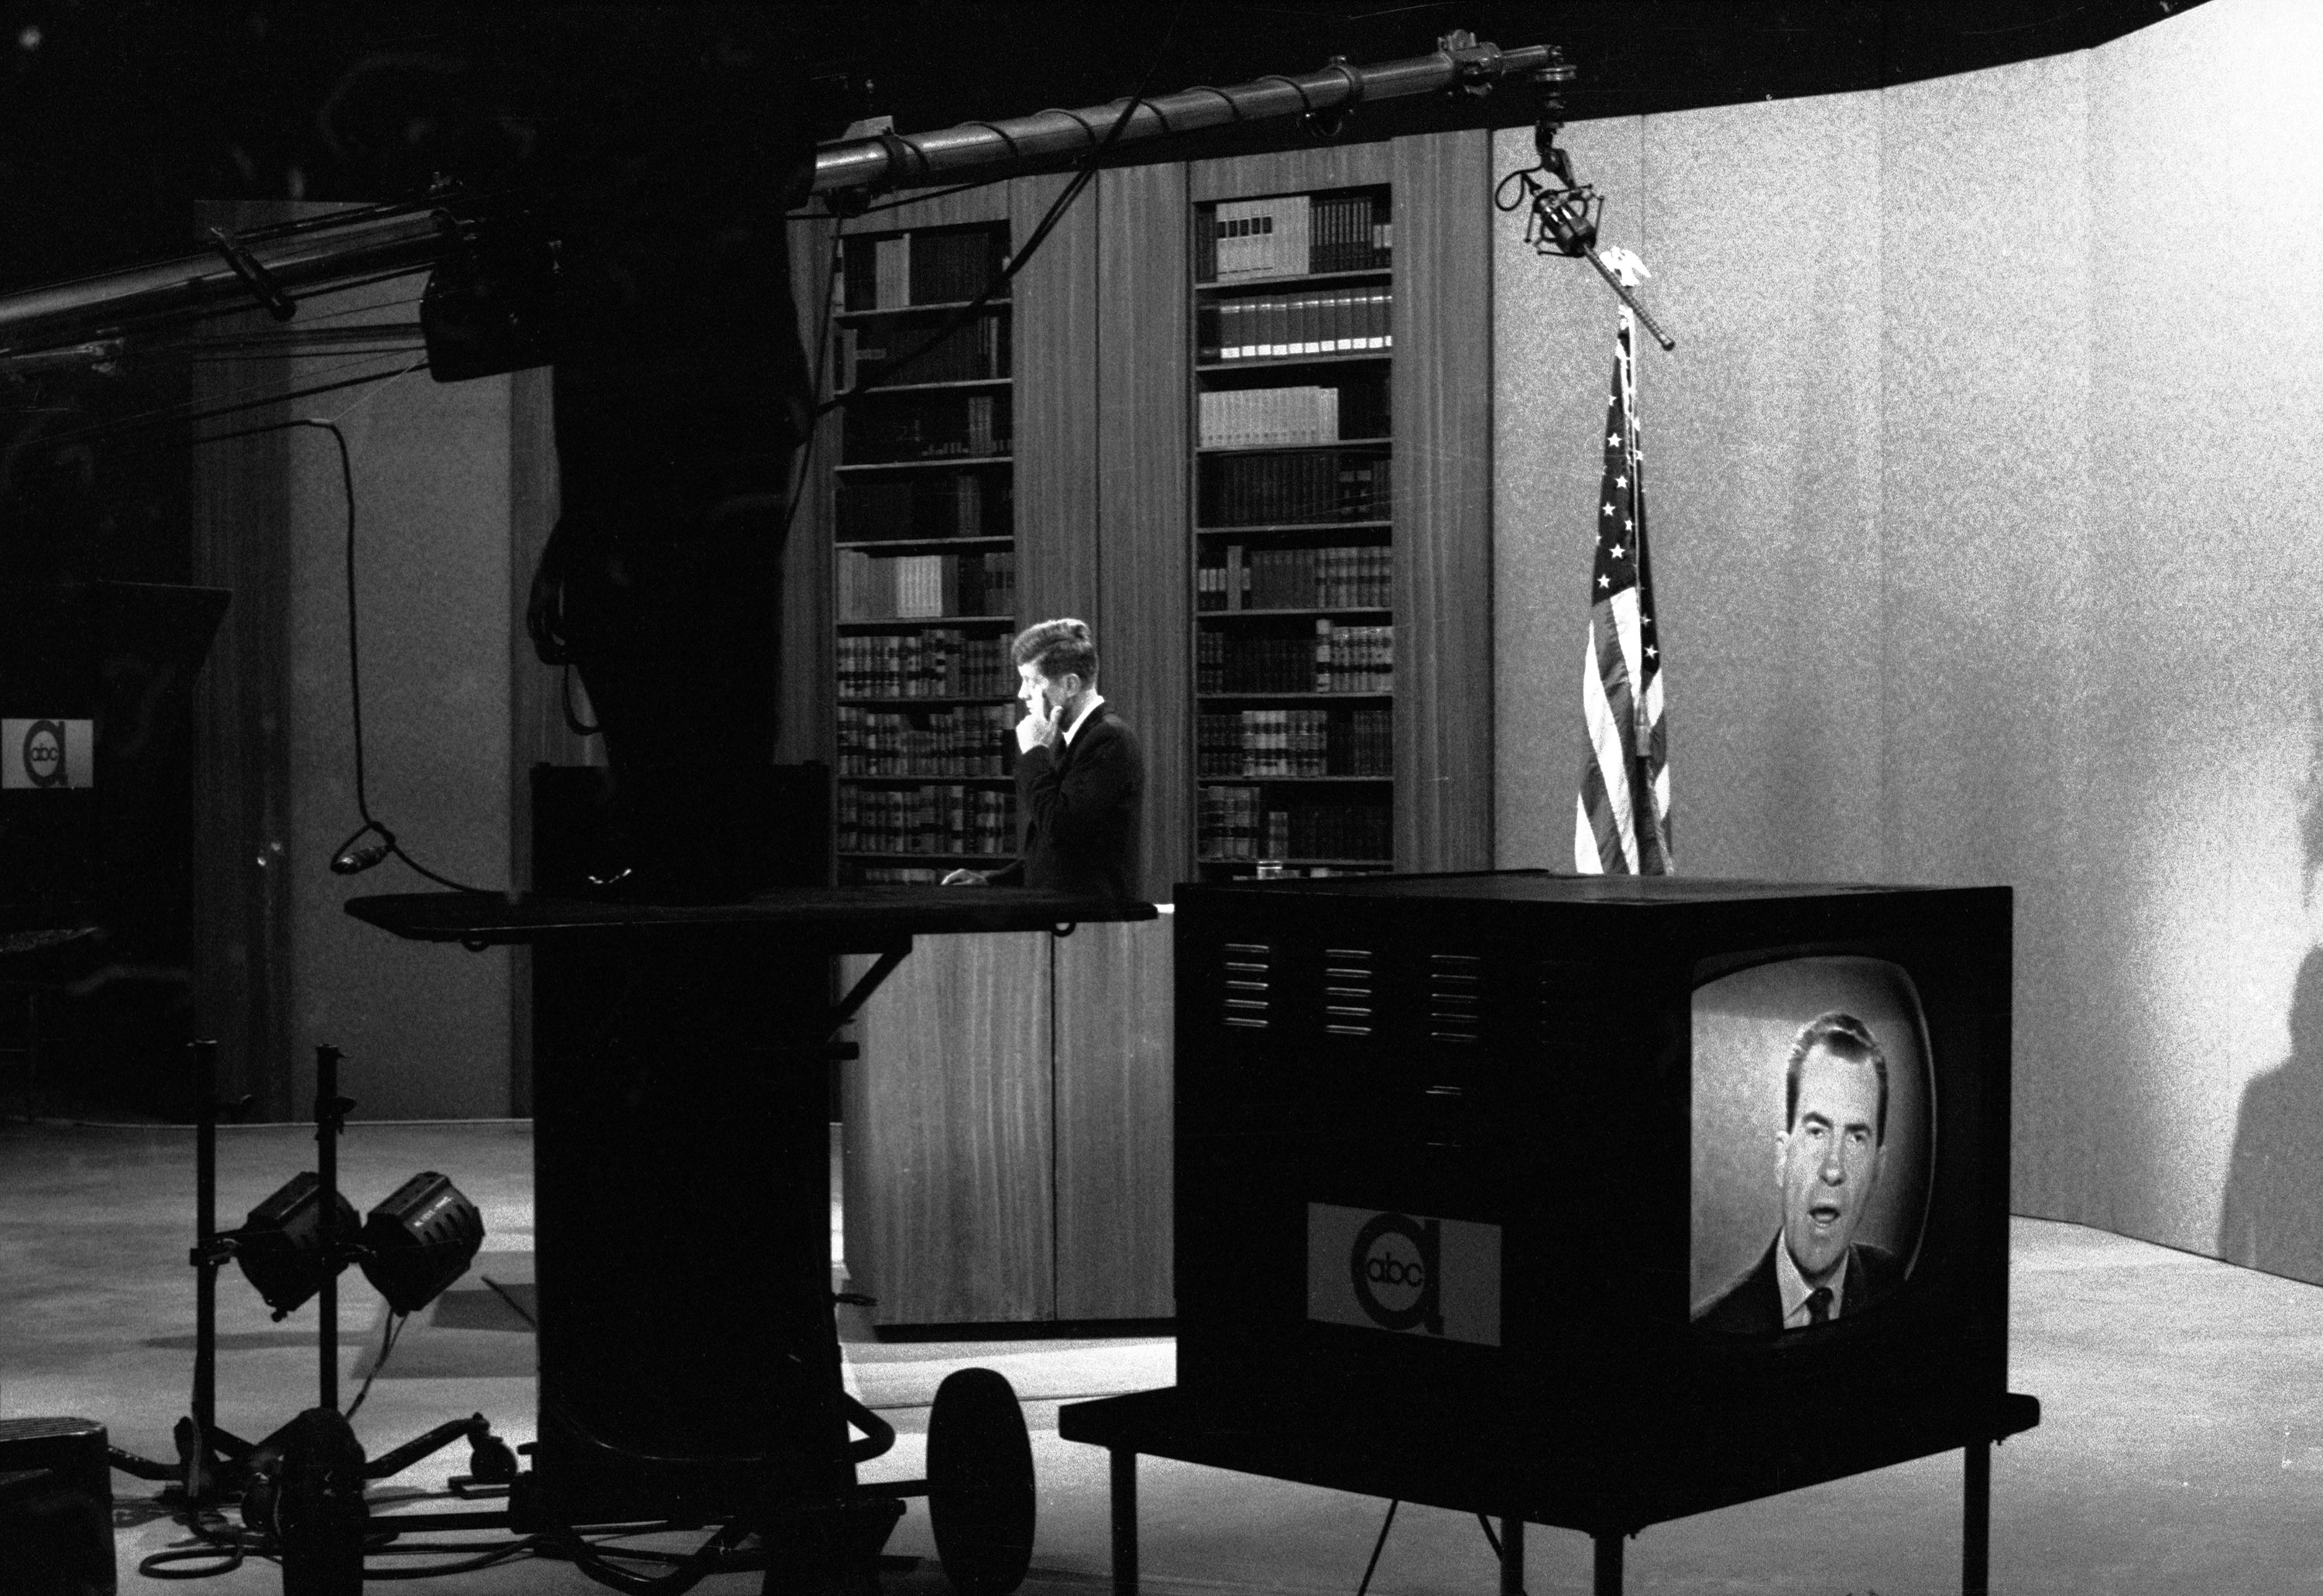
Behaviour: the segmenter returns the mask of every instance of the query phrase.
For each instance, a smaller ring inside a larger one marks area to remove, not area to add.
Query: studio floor
[[[2014,1225],[2011,1388],[2042,1399],[2043,1425],[1997,1450],[1994,1463],[1992,1589],[2009,1592],[2280,1592],[2323,1587],[2323,1289],[2070,1225],[2020,1218]],[[193,1133],[185,1127],[0,1124],[0,1417],[78,1416],[104,1423],[115,1445],[153,1458],[172,1456],[170,1428],[187,1408],[193,1345]],[[483,1209],[488,1239],[471,1275],[411,1322],[354,1422],[373,1456],[445,1419],[481,1412],[514,1444],[533,1436],[531,1337],[521,1316],[533,1234],[528,1124],[356,1124],[344,1142],[342,1185],[362,1209],[421,1168],[445,1171]],[[1896,1595],[1958,1590],[1961,1462],[1953,1454],[1649,1529],[1629,1544],[1627,1589],[1637,1593]],[[878,1342],[858,1323],[845,1329],[849,1386],[900,1432],[894,1450],[864,1468],[868,1479],[921,1475],[928,1402],[943,1374],[971,1364],[1000,1369],[1023,1398],[1033,1435],[1041,1517],[1027,1593],[1097,1591],[1110,1585],[1105,1456],[1055,1435],[1060,1403],[1171,1383],[1175,1349],[1168,1339]],[[1157,1592],[1355,1591],[1387,1503],[1147,1459],[1139,1478],[1144,1584]],[[234,1434],[259,1436],[317,1399],[315,1306],[280,1324],[231,1270],[219,1283],[218,1421]],[[1383,1596],[1495,1591],[1494,1557],[1474,1518],[1409,1506],[1398,1513],[1371,1583]],[[221,1131],[219,1213],[229,1225],[312,1160],[311,1128],[265,1125]],[[154,1501],[158,1487],[116,1472],[116,1542],[124,1592],[160,1591],[140,1562],[188,1538]],[[571,1564],[527,1559],[420,1586],[490,1596],[600,1590]],[[1589,1548],[1581,1536],[1536,1527],[1527,1538],[1527,1586],[1537,1596],[1589,1589]],[[353,1395],[376,1349],[383,1307],[358,1280],[342,1293],[342,1401]],[[885,1578],[895,1596],[944,1591],[923,1508],[913,1507],[887,1548],[924,1561]],[[417,1504],[467,1463],[458,1445],[376,1489],[376,1512]],[[279,1569],[257,1561],[180,1589],[232,1596],[280,1590]],[[698,1590],[758,1592],[758,1574],[714,1575]],[[1799,1424],[1847,1423],[1847,1414],[1801,1412]]]

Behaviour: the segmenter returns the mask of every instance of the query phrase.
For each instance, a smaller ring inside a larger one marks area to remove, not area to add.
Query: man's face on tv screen
[[[1842,1260],[1874,1192],[1881,1153],[1878,1139],[1878,1083],[1872,1065],[1841,1059],[1817,1046],[1803,1061],[1792,1128],[1779,1137],[1784,1207],[1784,1240],[1801,1275],[1817,1282]]]

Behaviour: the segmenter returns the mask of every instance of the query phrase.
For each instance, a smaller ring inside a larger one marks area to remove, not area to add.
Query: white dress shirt
[[[1784,1240],[1778,1235],[1775,1245],[1776,1271],[1784,1310],[1784,1329],[1804,1327],[1813,1323],[1806,1301],[1813,1289],[1800,1274]],[[1841,1316],[1848,1264],[1847,1257],[1842,1254],[1840,1263],[1825,1284],[1832,1292],[1826,1317],[1834,1319]]]

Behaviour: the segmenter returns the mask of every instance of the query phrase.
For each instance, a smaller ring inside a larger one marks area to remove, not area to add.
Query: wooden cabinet
[[[844,1067],[843,1244],[851,1289],[877,1299],[869,1315],[878,1326],[1167,1318],[1175,1311],[1170,1286],[1171,993],[1171,920],[1079,927],[1061,940],[1042,932],[926,938],[864,1007],[855,1026],[862,1058]],[[853,959],[841,973],[851,981],[868,959]]]
[[[877,1325],[1043,1321],[1055,1316],[1051,936],[1033,932],[925,938],[863,1007],[855,1026],[861,1059],[844,1067],[842,1214],[849,1289],[877,1298],[870,1315]],[[869,959],[844,959],[841,977],[851,984]]]

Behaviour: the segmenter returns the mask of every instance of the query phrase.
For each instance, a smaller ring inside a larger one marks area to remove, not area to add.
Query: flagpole
[[[1637,838],[1639,869],[1644,874],[1663,853],[1653,777],[1649,691],[1653,670],[1649,650],[1655,644],[1649,634],[1650,609],[1641,601],[1636,683],[1631,703],[1631,754],[1632,830]],[[1632,553],[1643,572],[1643,494],[1635,362],[1637,320],[1630,306],[1625,302],[1619,311],[1618,334],[1622,377],[1624,423],[1623,454],[1634,501],[1641,509],[1632,531]]]
[[[1623,394],[1624,432],[1622,445],[1624,462],[1630,477],[1633,495],[1642,500],[1642,480],[1639,471],[1640,427],[1637,409],[1635,356],[1636,318],[1626,302],[1619,311],[1618,335]],[[1640,630],[1636,693],[1632,695],[1633,762],[1643,767],[1650,757],[1650,724],[1646,689],[1649,668],[1645,650],[1648,641]]]
[[[1640,424],[1637,412],[1636,344],[1639,318],[1625,306],[1617,323],[1615,367],[1609,398],[1599,524],[1591,583],[1592,612],[1584,671],[1583,704],[1590,747],[1575,803],[1575,867],[1584,873],[1668,874],[1671,868],[1666,813],[1666,717],[1661,711],[1659,656],[1650,588]],[[1644,274],[1643,264],[1618,246],[1604,252],[1628,280]]]

